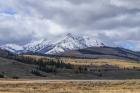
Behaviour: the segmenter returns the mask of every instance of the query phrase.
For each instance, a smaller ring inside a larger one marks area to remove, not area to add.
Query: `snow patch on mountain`
[[[42,39],[35,41],[31,41],[31,42],[23,46],[26,51],[28,51],[37,52],[46,47],[50,45],[51,45],[51,41],[47,41],[46,39]]]
[[[6,44],[1,46],[0,47],[1,49],[10,51],[11,52],[16,53],[24,50],[22,46],[15,44]]]
[[[86,36],[82,37],[83,36],[77,36],[79,37],[75,36],[74,36],[71,34],[67,34],[65,38],[60,41],[61,42],[56,43],[54,48],[44,54],[54,54],[61,53],[66,51],[71,50],[81,49],[89,47],[95,47],[93,46],[99,47],[104,46],[104,44],[96,40],[94,40]]]
[[[100,42],[102,41],[96,40],[95,40],[87,36],[83,36],[83,40],[85,43],[86,47],[94,47],[92,46],[99,47],[104,46],[104,43]]]
[[[45,39],[36,40],[32,41],[31,42],[27,44],[22,46],[14,44],[8,44],[1,46],[0,47],[2,49],[4,49],[10,51],[14,53],[20,53],[33,52],[37,52],[47,54],[55,54],[62,53],[66,51],[73,50],[81,49],[91,47],[101,47],[105,45],[101,42],[101,41],[93,39],[93,38],[86,36],[76,36],[69,33],[70,34],[68,34],[63,38],[60,40],[55,40],[55,42],[49,41]]]

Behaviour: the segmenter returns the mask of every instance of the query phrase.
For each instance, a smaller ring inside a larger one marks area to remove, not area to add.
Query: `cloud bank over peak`
[[[139,19],[140,13],[140,5],[139,7],[140,1],[138,0],[84,0],[32,0],[1,0],[0,3],[0,22],[1,20],[0,27],[0,44],[7,43],[15,43],[22,44],[30,41],[36,39],[44,38],[51,39],[56,39],[63,35],[67,33],[71,33],[79,35],[89,35],[104,41],[104,42],[113,46],[114,45],[121,46],[135,50],[139,50],[140,52],[140,36],[139,38],[140,32],[140,17]]]

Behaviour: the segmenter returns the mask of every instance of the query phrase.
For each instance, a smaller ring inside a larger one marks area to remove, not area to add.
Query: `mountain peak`
[[[74,34],[69,33],[65,35],[67,36],[66,37],[76,38],[72,35]]]
[[[46,47],[51,45],[52,44],[51,41],[46,40],[48,39],[39,39],[41,40],[33,41],[33,40],[29,43],[25,45],[24,44],[24,48],[28,51],[32,51],[35,52],[41,50]]]
[[[17,52],[17,48],[19,50],[23,50],[23,53],[30,51],[32,52],[36,52],[48,54],[54,54],[61,53],[66,51],[73,50],[81,49],[91,47],[101,47],[105,45],[100,41],[95,40],[97,39],[94,40],[93,38],[86,36],[80,36],[74,35],[70,33],[68,33],[64,38],[60,40],[55,42],[46,40],[47,39],[33,40],[27,44],[20,47],[21,46],[10,45],[4,46],[1,48],[8,50]]]

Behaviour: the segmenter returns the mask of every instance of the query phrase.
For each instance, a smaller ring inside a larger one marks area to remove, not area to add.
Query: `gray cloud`
[[[140,50],[139,44],[140,42],[140,36],[139,38],[140,30],[140,18],[139,20],[140,12],[140,5],[139,7],[140,1],[138,0],[84,0],[31,0],[1,0],[0,3],[0,42],[10,42],[21,43],[32,40],[33,39],[43,38],[47,38],[52,39],[53,37],[57,37],[64,34],[69,32],[77,34],[82,34],[94,36],[96,38],[100,39],[108,44],[112,45],[112,46],[116,45],[120,46],[124,41],[124,48],[126,43],[131,43],[129,44],[136,47],[132,47],[132,49],[136,50]]]

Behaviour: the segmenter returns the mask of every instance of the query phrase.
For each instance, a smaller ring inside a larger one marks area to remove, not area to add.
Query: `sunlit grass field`
[[[139,79],[134,79],[133,77],[135,74],[131,75],[132,71],[130,74],[127,74],[116,71],[113,72],[109,71],[110,72],[105,72],[105,75],[103,72],[103,77],[101,78],[98,77],[98,80],[94,79],[93,81],[91,77],[89,80],[90,75],[82,73],[83,74],[77,74],[70,72],[61,72],[54,75],[53,74],[54,78],[48,74],[46,80],[45,77],[41,79],[42,78],[33,78],[35,79],[30,78],[26,79],[22,78],[16,79],[5,78],[0,80],[0,93],[140,93],[140,84],[139,75],[137,76],[138,71],[137,70],[136,77]],[[122,59],[83,59],[71,58],[67,58],[61,57],[60,59],[64,62],[68,64],[69,63],[74,65],[89,66],[98,66],[107,65],[105,64],[116,66],[120,68],[127,68],[131,69],[136,68],[140,68],[140,64],[139,61],[130,60]],[[43,60],[52,59],[56,59],[52,57],[39,56],[27,55],[23,55],[26,56],[31,57],[37,59],[35,60],[39,60],[41,58],[45,59]],[[116,76],[111,79],[109,78],[104,79],[104,74],[105,76],[109,75],[109,77],[112,77],[114,75],[120,75],[125,77],[129,77],[129,79],[128,80],[122,79],[124,80],[118,79],[118,80],[116,79],[120,77],[118,76],[117,78]],[[70,78],[66,80],[61,78],[67,76],[64,74],[72,75],[71,77],[77,78],[77,80],[70,80]],[[61,75],[63,77],[58,78],[58,80],[54,80],[57,79],[55,78]],[[86,78],[82,78],[83,75]],[[91,75],[94,74],[96,73],[91,73]],[[82,79],[86,79],[87,80],[82,80]]]
[[[0,93],[140,93],[140,80],[106,80],[92,80],[92,81],[72,80],[66,81],[68,80],[47,80],[49,81],[43,80],[9,80],[0,80]]]
[[[95,65],[99,66],[109,64],[107,65],[112,65],[117,66],[121,68],[134,68],[135,67],[140,68],[140,62],[138,61],[131,60],[127,59],[83,59],[73,58],[69,58],[61,57],[61,60],[63,60],[63,62],[72,64],[77,65]],[[34,55],[25,55],[23,56],[30,57],[37,59],[37,60],[41,58],[46,59],[53,59],[53,57],[38,56]]]

